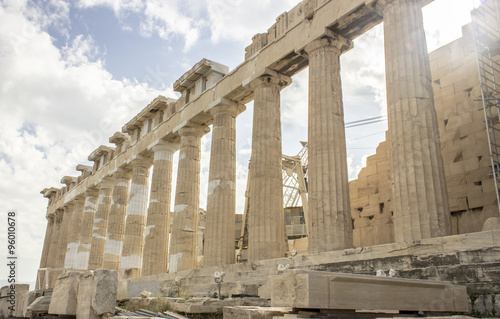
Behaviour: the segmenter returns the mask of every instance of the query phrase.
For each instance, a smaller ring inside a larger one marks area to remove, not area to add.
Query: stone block
[[[482,249],[493,246],[493,239],[492,232],[487,231],[481,232],[458,235],[448,236],[442,238],[443,242],[444,250],[449,252],[454,251],[462,251],[478,249]]]
[[[117,294],[118,273],[114,270],[109,270],[99,269],[92,271],[87,271],[80,274],[77,298],[77,304],[76,315],[77,319],[94,319],[106,314],[112,314],[115,310]]]
[[[494,307],[495,311],[496,314],[500,314],[500,295],[496,294],[498,295],[495,295],[495,303]]]
[[[479,208],[481,207],[490,205],[495,204],[496,200],[496,194],[495,192],[483,193],[480,186],[476,186],[469,196],[468,197],[469,208],[473,209],[474,208]]]
[[[495,302],[494,296],[490,295],[480,295],[474,300],[472,312],[477,315],[486,316],[490,317],[493,315],[494,311],[494,300]]]
[[[12,315],[10,314],[12,313],[10,309],[8,308],[12,305],[9,302],[8,298],[4,297],[2,298],[0,298],[0,318],[7,318]]]
[[[370,185],[372,186],[360,187],[358,190],[359,197],[367,197],[372,194],[374,194],[377,192],[378,188],[376,185]]]
[[[483,193],[496,192],[495,183],[493,179],[484,179],[486,180],[482,180],[481,186],[482,190]],[[497,210],[498,212],[498,209]]]
[[[30,291],[20,296],[19,303],[18,305],[19,311],[17,314],[18,317],[23,317],[28,318],[27,309],[29,305],[30,305],[35,301],[36,297],[36,292],[34,291]]]
[[[277,317],[281,317],[285,314],[291,312],[292,310],[291,308],[283,307],[262,307],[240,306],[234,307],[223,307],[223,315],[224,319],[272,319],[276,316]]]
[[[467,210],[468,208],[467,198],[465,197],[460,197],[456,198],[450,198],[450,204],[449,202],[450,210],[451,212],[455,212],[460,211]],[[454,194],[450,192],[449,192],[449,194]]]
[[[48,313],[51,299],[51,296],[39,296],[34,302],[30,304],[27,308],[26,316],[29,317],[40,314],[46,314]]]
[[[0,288],[0,298],[7,297],[8,297],[8,294],[10,290],[10,286],[2,286],[4,287]]]
[[[6,318],[9,316],[17,316],[21,314],[20,307],[21,300],[25,294],[27,294],[29,290],[29,284],[13,284],[11,285],[2,287],[0,292],[2,296],[0,299],[0,319],[2,315]]]
[[[491,232],[493,237],[493,245],[497,247],[500,247],[500,230],[495,230]]]
[[[485,222],[482,230],[485,231],[500,230],[500,218],[496,217],[489,217]]]
[[[128,281],[126,280],[119,280],[117,286],[117,300],[122,300],[128,298]]]
[[[271,307],[284,307],[326,309],[358,310],[362,309],[383,310],[449,312],[449,311],[460,312],[467,311],[466,287],[462,286],[455,286],[445,282],[381,277],[300,270],[285,270],[282,275],[270,276],[272,290]]]
[[[362,217],[354,220],[354,228],[357,229],[366,227],[370,226],[370,219],[367,217]]]
[[[49,314],[68,315],[76,315],[77,302],[78,284],[79,277],[81,273],[76,271],[69,271],[65,272],[58,277],[57,281],[53,290],[51,303],[49,309]]]

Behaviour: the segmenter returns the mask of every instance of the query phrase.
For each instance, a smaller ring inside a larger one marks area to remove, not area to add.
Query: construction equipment
[[[497,134],[500,130],[499,116],[500,104],[500,89],[496,80],[500,78],[500,66],[499,61],[500,45],[500,30],[498,18],[496,1],[492,0],[481,1],[481,5],[472,11],[472,21],[474,33],[474,39],[481,90],[481,98],[484,114],[492,168],[492,173],[494,180],[496,195],[500,213],[500,197],[498,184],[500,179],[500,147]]]
[[[301,141],[302,148],[296,156],[292,156],[282,155],[283,198],[283,208],[294,207],[302,205],[307,228],[308,213],[307,204],[307,167],[308,161],[307,142]],[[242,251],[247,248],[248,242],[248,221],[249,201],[248,199],[250,187],[249,183],[250,179],[248,179],[245,195],[244,215],[242,221],[241,235],[237,243],[238,248],[236,254],[236,258],[237,262],[243,262]],[[251,165],[249,164],[248,176],[250,176]]]

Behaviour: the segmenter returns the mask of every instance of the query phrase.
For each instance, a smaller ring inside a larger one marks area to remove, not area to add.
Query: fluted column
[[[213,117],[213,124],[208,191],[206,221],[204,244],[204,255],[203,266],[206,267],[235,263],[235,185],[236,179],[235,122],[237,111],[237,107],[236,103],[226,100],[221,102],[210,109],[210,112]]]
[[[89,260],[89,270],[93,270],[102,268],[105,248],[108,224],[109,217],[111,206],[111,198],[114,182],[112,179],[103,179],[99,184],[100,189],[99,193],[97,210],[95,215],[94,222],[90,255]]]
[[[196,268],[197,264],[197,244],[198,238],[199,216],[200,176],[201,138],[208,130],[208,127],[194,124],[190,126],[185,126],[178,131],[181,137],[177,180],[174,213],[172,215],[173,219],[171,235],[169,271],[174,272]]]
[[[173,156],[179,145],[165,141],[160,140],[152,148],[154,155],[153,173],[152,178],[150,196],[150,201],[148,210],[144,249],[142,271],[142,276],[146,276],[155,274],[166,273],[168,268],[169,220],[172,186],[172,174]]]
[[[248,257],[251,261],[283,257],[285,252],[285,239],[284,229],[282,166],[281,125],[280,114],[280,91],[285,83],[275,76],[264,76],[251,81],[250,86],[254,93],[254,106],[250,179],[248,238]]]
[[[85,199],[82,222],[81,227],[80,233],[79,242],[75,259],[75,269],[83,270],[88,269],[88,265],[90,254],[92,239],[94,219],[97,208],[98,194],[98,190],[90,189],[85,192]]]
[[[64,265],[64,268],[76,268],[75,261],[79,244],[81,228],[82,224],[83,217],[83,213],[85,201],[83,198],[78,198],[73,201],[74,204],[72,220],[69,228],[67,249]]]
[[[120,269],[120,275],[121,279],[135,278],[141,276],[142,261],[142,257],[144,245],[144,237],[146,225],[147,206],[147,202],[149,187],[149,169],[151,165],[150,159],[140,156],[132,161],[132,177],[130,189],[129,200],[127,211],[124,241]]]
[[[391,154],[391,170],[393,183],[394,229],[396,242],[409,242],[421,239],[449,235],[451,231],[448,201],[438,127],[431,80],[431,75],[421,9],[423,2],[419,0],[387,0],[381,2],[384,24],[389,135]]]
[[[69,231],[71,224],[72,217],[74,204],[73,203],[69,203],[63,207],[63,213],[62,218],[58,240],[58,251],[56,261],[55,268],[64,268],[64,264],[66,255]]]
[[[103,264],[103,269],[112,269],[118,271],[120,270],[120,266],[125,230],[125,224],[128,202],[131,174],[127,171],[119,169],[113,176],[115,179],[115,183],[113,188],[112,203],[110,211]]]
[[[308,199],[309,219],[308,224],[309,252],[314,253],[344,249],[352,246],[352,227],[349,191],[345,133],[339,58],[342,52],[352,47],[352,42],[338,35],[312,41],[305,49],[309,59],[309,96],[308,119]]]
[[[49,252],[46,264],[48,268],[53,268],[57,267],[57,259],[58,255],[59,247],[58,241],[61,230],[61,225],[63,218],[63,209],[57,209],[54,214],[53,219],[54,217],[54,223],[52,228],[50,244],[49,248]]]
[[[47,218],[47,224],[44,242],[41,258],[40,264],[40,268],[45,268],[47,267],[47,263],[50,247],[51,241],[52,229],[54,225],[54,216],[52,215],[48,215]]]

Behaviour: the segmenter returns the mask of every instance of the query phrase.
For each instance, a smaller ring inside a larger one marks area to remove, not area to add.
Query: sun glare
[[[426,31],[428,50],[432,51],[461,37],[462,35],[462,26],[463,26],[471,22],[471,17],[470,12],[474,7],[478,5],[480,0],[435,0],[423,8],[424,24]]]

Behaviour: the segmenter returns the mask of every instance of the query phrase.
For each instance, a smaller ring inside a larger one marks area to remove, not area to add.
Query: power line
[[[361,120],[353,121],[346,123],[345,122],[345,126],[347,126],[353,124],[369,121],[380,119],[386,119],[386,116],[377,116],[379,117],[374,117]]]
[[[349,139],[348,142],[355,141],[353,140],[358,140],[363,138],[375,135],[382,133],[384,133],[387,131],[381,131],[379,132],[374,133],[367,135],[361,136],[353,139]]]
[[[351,128],[365,125],[381,122],[386,121],[386,119],[382,120],[379,120],[367,122],[362,123],[354,125],[344,127],[347,128]]]

